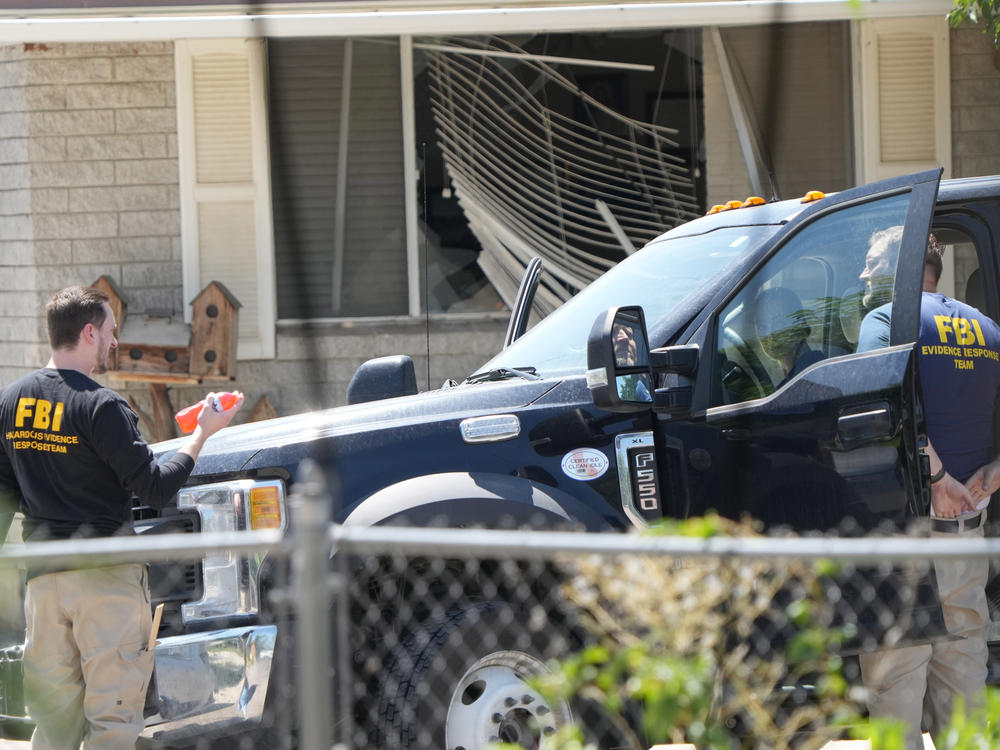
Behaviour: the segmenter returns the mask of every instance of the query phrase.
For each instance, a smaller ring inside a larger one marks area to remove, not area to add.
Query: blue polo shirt
[[[863,319],[860,325],[856,350],[858,353],[875,349],[889,347],[892,303],[890,302],[868,312]]]
[[[919,368],[928,435],[948,473],[963,482],[978,468],[994,458],[992,426],[994,401],[1000,382],[1000,326],[976,308],[938,293],[924,293],[922,297],[918,351]]]

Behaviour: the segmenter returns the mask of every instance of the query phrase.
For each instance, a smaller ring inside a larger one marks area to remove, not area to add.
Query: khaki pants
[[[921,719],[925,719],[932,736],[937,735],[950,723],[956,695],[964,696],[967,711],[981,702],[987,674],[986,628],[989,618],[985,588],[988,577],[988,561],[984,558],[963,560],[936,560],[934,565],[945,622],[949,633],[962,639],[862,654],[860,660],[863,681],[868,692],[868,708],[871,716],[901,719],[907,724],[906,746],[907,750],[922,750]],[[951,538],[984,535],[981,527],[959,534],[932,532],[932,537]]]
[[[87,750],[125,750],[133,747],[143,726],[143,705],[153,666],[153,653],[145,651],[152,627],[146,568],[136,563],[84,570],[60,572],[35,577],[28,581],[25,602],[27,633],[23,662],[25,699],[29,713],[37,725],[31,741],[33,750],[77,750],[82,742]]]

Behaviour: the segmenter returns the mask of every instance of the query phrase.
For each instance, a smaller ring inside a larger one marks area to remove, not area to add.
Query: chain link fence
[[[154,591],[179,588],[169,576],[211,556],[240,560],[268,558],[258,613],[200,625],[233,633],[230,645],[196,654],[195,663],[229,666],[190,675],[183,692],[154,679],[148,700],[150,721],[142,745],[162,747],[441,748],[471,750],[499,742],[526,748],[581,747],[586,741],[599,748],[647,748],[656,743],[694,741],[700,746],[742,748],[821,747],[863,716],[863,694],[855,656],[860,650],[925,640],[943,634],[931,561],[1000,555],[999,539],[764,537],[748,525],[696,518],[654,534],[588,534],[499,530],[332,526],[322,488],[306,481],[293,499],[291,531],[171,535],[8,546],[0,553],[0,569],[7,579],[25,564],[95,565],[132,560],[148,561],[164,578],[151,577]],[[0,714],[16,715],[21,706],[16,643],[0,653]],[[157,671],[167,673],[175,639],[187,637],[180,619],[167,617],[160,631]],[[192,705],[167,717],[159,691],[188,696]],[[3,617],[9,640],[17,640],[14,602]],[[273,642],[246,634],[264,624],[276,634]],[[7,719],[5,733],[25,728]]]

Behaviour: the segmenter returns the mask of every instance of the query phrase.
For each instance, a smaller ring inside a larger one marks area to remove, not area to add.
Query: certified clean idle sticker
[[[564,455],[561,462],[561,468],[568,477],[584,481],[589,481],[600,477],[607,471],[609,464],[608,458],[600,451],[590,448],[578,448]]]

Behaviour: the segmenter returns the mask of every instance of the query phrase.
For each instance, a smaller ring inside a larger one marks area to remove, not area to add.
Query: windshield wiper
[[[475,383],[497,381],[507,379],[513,377],[518,377],[527,380],[540,380],[542,378],[536,374],[536,367],[514,368],[500,367],[490,370],[474,374],[468,377],[464,382],[470,384]]]

